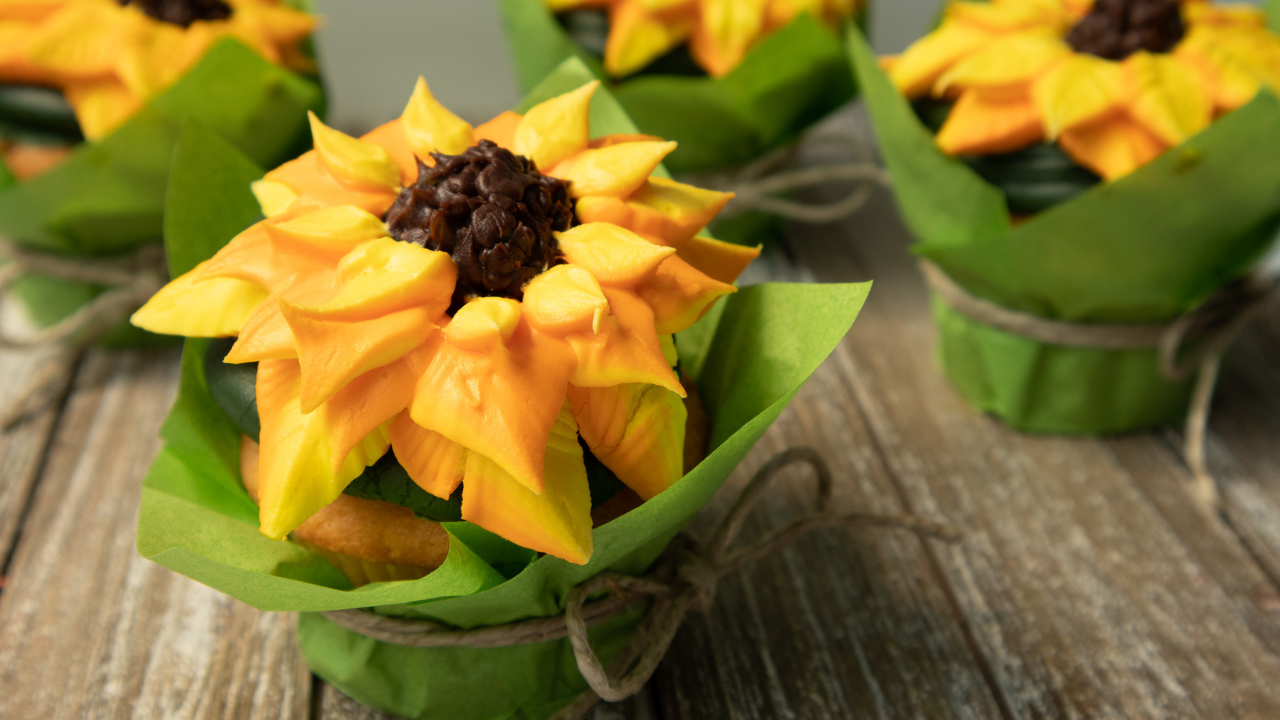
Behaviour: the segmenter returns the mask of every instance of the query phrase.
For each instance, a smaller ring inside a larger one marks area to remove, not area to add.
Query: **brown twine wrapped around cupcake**
[[[961,537],[956,529],[908,515],[836,512],[831,506],[833,484],[831,472],[823,458],[812,448],[795,447],[778,454],[758,470],[704,544],[687,534],[678,536],[643,578],[606,572],[589,579],[569,593],[563,615],[525,620],[494,626],[460,630],[427,620],[387,617],[364,609],[323,612],[331,622],[381,642],[416,647],[456,647],[492,648],[569,638],[579,669],[591,688],[554,716],[554,720],[577,719],[601,699],[615,703],[636,693],[652,676],[688,612],[710,610],[718,580],[748,564],[781,551],[807,533],[823,528],[858,525],[905,529],[927,537],[953,542]],[[766,494],[770,484],[783,468],[801,462],[814,468],[817,484],[816,511],[777,530],[756,543],[743,548],[730,549],[751,510]],[[646,602],[651,604],[630,643],[606,666],[591,647],[588,628],[622,614]],[[607,591],[604,598],[589,599]]]
[[[1162,375],[1171,380],[1181,380],[1198,373],[1184,431],[1184,458],[1192,474],[1198,499],[1213,509],[1221,508],[1221,497],[1206,461],[1204,449],[1208,418],[1215,386],[1226,351],[1247,325],[1264,316],[1280,301],[1280,279],[1253,275],[1229,284],[1192,311],[1165,324],[1116,324],[1063,322],[1009,309],[971,294],[933,263],[923,259],[920,264],[927,284],[948,306],[967,317],[1005,332],[1052,345],[1118,350],[1157,348]],[[1183,348],[1190,345],[1193,349],[1183,358]]]

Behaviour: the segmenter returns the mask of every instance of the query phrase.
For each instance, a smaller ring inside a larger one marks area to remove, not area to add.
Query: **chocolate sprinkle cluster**
[[[1074,50],[1111,60],[1121,60],[1136,52],[1166,53],[1173,49],[1184,36],[1185,29],[1177,0],[1097,0],[1090,12],[1075,25],[1067,36],[1067,42]]]
[[[429,168],[419,159],[417,181],[404,188],[384,218],[393,238],[451,254],[458,268],[458,279],[449,313],[455,313],[470,297],[493,296],[522,299],[524,284],[561,260],[554,232],[567,230],[576,222],[567,182],[540,174],[530,159],[516,155],[486,139],[459,155],[431,154],[436,164]]]
[[[172,24],[187,27],[197,20],[222,20],[231,16],[232,8],[221,0],[117,0],[122,5],[135,5],[152,18]]]

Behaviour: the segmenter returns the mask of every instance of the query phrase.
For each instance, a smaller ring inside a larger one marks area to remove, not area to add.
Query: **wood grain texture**
[[[318,694],[313,715],[313,720],[391,720],[393,716],[370,709],[345,695],[334,687],[321,683],[321,689]],[[600,703],[581,720],[656,720],[649,691],[646,689],[626,701],[614,704]]]
[[[156,432],[173,399],[177,377],[177,351],[89,354],[60,423],[0,600],[0,717],[29,718],[137,717],[172,718],[297,718],[306,716],[311,681],[294,645],[292,617],[261,613],[139,558],[133,545],[141,478],[160,445]]]
[[[1254,567],[1237,578],[1220,561],[1245,569],[1250,563],[1234,534],[1186,518],[1192,502],[1172,448],[1157,434],[1130,438],[1163,458],[1145,466],[1147,490],[1164,494],[1178,508],[1171,522],[1119,459],[1107,440],[1022,436],[968,408],[935,369],[931,356],[932,332],[924,289],[905,250],[906,240],[895,215],[878,203],[846,231],[874,236],[878,241],[850,246],[833,240],[837,233],[820,234],[795,250],[800,262],[814,269],[820,281],[874,275],[878,287],[835,362],[911,510],[929,517],[942,515],[968,533],[962,545],[930,548],[967,623],[1006,714],[1017,717],[1280,717],[1280,663],[1267,647],[1276,630],[1274,616],[1257,611],[1254,596],[1274,589]]]

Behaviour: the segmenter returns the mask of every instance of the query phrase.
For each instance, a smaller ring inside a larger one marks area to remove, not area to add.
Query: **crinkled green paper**
[[[810,14],[803,15],[757,44],[738,67],[722,78],[663,75],[638,75],[610,85],[615,97],[643,132],[679,142],[679,146],[665,162],[676,173],[714,169],[745,163],[795,139],[802,131],[854,97],[855,85],[839,37]],[[519,83],[527,92],[568,57],[579,57],[602,79],[609,80],[599,62],[573,42],[541,0],[501,0],[501,6]]]
[[[903,97],[880,68],[860,32],[849,32],[850,51],[905,221],[918,240],[914,251],[934,262],[970,292],[1016,310],[1070,322],[1165,322],[1193,309],[1221,286],[1245,272],[1270,244],[1280,226],[1280,166],[1261,149],[1280,148],[1280,102],[1267,90],[1186,142],[1122,179],[1104,184],[1014,226],[1001,193],[958,160],[942,153]],[[1152,352],[1112,352],[1044,345],[985,327],[945,310],[938,315],[942,335],[940,358],[951,380],[970,401],[1020,429],[1073,433],[1104,433],[1175,422],[1185,413],[1188,385],[1161,377]]]
[[[272,541],[258,533],[257,511],[238,479],[238,430],[209,397],[201,360],[206,341],[187,339],[179,396],[161,431],[166,444],[146,477],[138,526],[138,548],[141,555],[261,609],[306,612],[376,606],[398,614],[422,615],[464,628],[561,613],[569,588],[604,570],[641,573],[714,493],[849,328],[864,301],[870,285],[810,285],[768,284],[744,288],[677,339],[684,368],[695,376],[712,422],[711,454],[676,485],[634,511],[594,531],[594,554],[589,565],[577,566],[549,556],[538,558],[467,523],[448,524],[452,547],[443,566],[420,580],[374,584],[352,590],[343,576],[320,557],[290,543]],[[585,688],[565,640],[496,650],[405,648],[378,643],[335,626],[319,616],[303,615],[299,640],[308,662],[323,677],[365,704],[408,717],[470,718],[545,717]],[[262,171],[205,128],[188,122],[178,142],[166,221],[166,243],[175,276],[209,256],[259,215],[247,184]],[[634,127],[608,92],[597,93],[592,105],[592,129],[598,134],[634,132]],[[535,90],[525,105],[576,88],[592,77],[585,65],[570,60]],[[606,657],[624,644],[638,618],[633,614],[595,629]]]
[[[36,250],[80,256],[102,256],[128,252],[144,244],[160,240],[169,168],[180,128],[185,121],[198,122],[224,138],[255,162],[273,166],[303,150],[308,136],[306,110],[323,110],[324,95],[319,83],[272,64],[235,39],[224,39],[211,48],[195,67],[116,130],[98,142],[81,144],[61,165],[27,182],[0,184],[0,237]],[[48,325],[62,319],[102,290],[85,284],[34,275],[25,277],[13,286],[39,324]]]

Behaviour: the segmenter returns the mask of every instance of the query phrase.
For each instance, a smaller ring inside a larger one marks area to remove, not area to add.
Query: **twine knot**
[[[804,534],[822,527],[865,525],[906,529],[927,537],[949,541],[959,540],[959,532],[951,527],[904,515],[860,513],[836,514],[829,509],[833,486],[830,468],[813,448],[795,447],[778,454],[758,470],[704,544],[685,534],[678,535],[644,578],[605,572],[587,580],[570,591],[563,615],[466,630],[451,629],[432,621],[385,617],[366,610],[342,610],[322,613],[335,623],[379,641],[418,647],[462,646],[497,647],[569,637],[579,670],[591,688],[554,716],[554,720],[577,719],[601,699],[615,703],[637,692],[652,676],[689,610],[710,610],[718,580],[742,566],[782,550]],[[780,470],[795,463],[812,466],[817,483],[816,511],[785,526],[756,543],[730,552],[730,547],[749,514]],[[650,606],[627,646],[606,666],[591,647],[588,631],[592,625],[628,612],[646,602]]]

